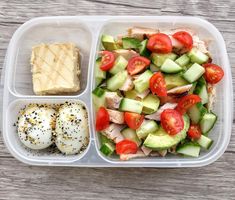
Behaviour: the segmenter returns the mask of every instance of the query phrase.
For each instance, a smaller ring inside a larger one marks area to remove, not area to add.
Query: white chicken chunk
[[[121,130],[125,127],[122,125],[120,125],[113,123],[109,125],[110,126],[105,129],[106,130],[101,131],[102,134],[108,138],[112,140],[116,143],[120,142],[120,141],[124,140],[124,138],[122,134],[121,135]]]
[[[159,30],[150,28],[138,27],[135,27],[128,29],[128,36],[131,37],[136,38],[140,40],[143,40],[144,38],[144,36],[148,36],[148,37],[155,34],[159,32]]]
[[[110,121],[117,124],[124,124],[124,113],[116,110],[107,109],[108,113],[109,113]]]
[[[127,60],[128,60],[133,57],[138,56],[140,55],[136,52],[136,51],[124,49],[118,49],[113,51],[116,55],[116,57],[121,56],[122,56]]]
[[[105,95],[105,97],[107,108],[114,109],[118,109],[119,107],[119,105],[122,99],[122,97],[121,97],[115,92],[106,92]]]
[[[175,109],[177,105],[177,103],[168,103],[164,104],[164,105],[160,107],[158,111],[150,115],[146,115],[145,118],[154,120],[159,121],[160,121],[160,117],[162,112],[167,109]]]
[[[134,88],[134,84],[132,80],[132,77],[129,75],[128,75],[126,80],[121,88],[118,88],[122,91],[129,91],[133,89]]]
[[[120,160],[125,161],[135,158],[146,157],[146,155],[140,150],[139,150],[135,153],[137,154],[121,154],[120,156]]]

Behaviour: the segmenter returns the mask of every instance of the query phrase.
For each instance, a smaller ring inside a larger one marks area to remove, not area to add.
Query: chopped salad
[[[218,116],[212,112],[215,95],[215,86],[223,77],[224,73],[221,67],[213,63],[206,42],[200,39],[195,33],[190,30],[180,29],[164,31],[147,28],[134,27],[129,29],[127,35],[119,36],[116,38],[110,35],[102,35],[101,40],[103,49],[99,53],[95,67],[95,78],[96,88],[92,91],[93,102],[96,112],[95,128],[99,135],[101,145],[100,150],[104,155],[109,156],[115,154],[119,156],[121,160],[127,160],[138,157],[157,156],[165,156],[169,153],[174,154],[195,157],[199,156],[201,149],[209,149],[214,141],[207,135],[215,124]]]

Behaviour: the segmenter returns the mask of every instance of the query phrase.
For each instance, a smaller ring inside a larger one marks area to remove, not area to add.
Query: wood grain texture
[[[226,152],[219,160],[212,164],[203,168],[187,169],[159,169],[137,168],[112,168],[108,169],[51,167],[36,167],[28,166],[19,162],[10,155],[6,149],[0,137],[0,199],[82,199],[134,199],[138,200],[147,199],[159,199],[163,200],[174,199],[211,199],[215,200],[228,199],[235,199],[235,122],[233,125],[233,132],[229,146]],[[235,0],[223,0],[219,1],[215,0],[204,1],[196,0],[170,0],[142,1],[138,0],[132,1],[117,1],[97,0],[91,1],[87,0],[77,1],[67,0],[49,1],[22,0],[24,1],[0,1],[0,68],[2,67],[7,47],[10,39],[15,30],[24,22],[34,17],[53,15],[153,15],[189,15],[200,16],[210,21],[221,31],[226,43],[232,69],[233,80],[235,77]]]

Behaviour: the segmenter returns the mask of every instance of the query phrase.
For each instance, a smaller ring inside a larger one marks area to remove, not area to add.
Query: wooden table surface
[[[4,145],[1,136],[0,141],[0,199],[71,199],[134,199],[138,200],[143,199],[159,199],[163,200],[172,199],[207,199],[220,200],[235,199],[235,124],[233,124],[233,131],[230,143],[227,150],[221,158],[211,165],[201,168],[173,169],[135,168],[80,168],[58,167],[38,167],[26,165],[18,161],[11,156]],[[69,15],[190,15],[203,17],[213,23],[221,32],[225,40],[234,78],[235,72],[235,0],[211,0],[207,1],[193,0],[158,0],[142,1],[138,0],[130,1],[116,1],[98,0],[90,1],[86,0],[78,1],[67,0],[49,1],[37,1],[33,0],[13,1],[8,1],[2,0],[0,3],[0,67],[2,67],[7,47],[10,39],[15,30],[24,22],[34,17],[44,16]]]

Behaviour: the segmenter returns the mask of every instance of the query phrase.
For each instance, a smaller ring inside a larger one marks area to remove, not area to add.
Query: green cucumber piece
[[[95,110],[98,110],[99,107],[104,106],[105,106],[106,103],[105,98],[105,90],[101,88],[98,87],[96,88],[92,91],[92,98],[95,108]]]
[[[207,111],[207,109],[201,104],[203,103],[198,103],[194,105],[190,108],[189,109],[187,113],[189,116],[193,124],[198,124],[204,115]]]
[[[113,154],[115,150],[115,145],[110,143],[104,143],[100,148],[100,150],[104,155],[109,156]]]
[[[182,79],[182,74],[180,73],[178,74],[164,74],[164,78],[166,83],[166,87],[168,91],[169,90],[176,87],[187,85],[189,84],[183,77]]]
[[[208,56],[197,49],[196,48],[192,48],[188,54],[188,56],[189,56],[192,63],[195,63],[202,64],[208,61],[209,57]]]
[[[213,142],[213,140],[203,135],[201,135],[201,136],[197,141],[198,144],[202,147],[206,149],[208,149],[212,146]]]
[[[139,52],[141,56],[149,57],[150,56],[150,52],[147,48],[147,46],[148,40],[146,39],[144,40],[140,43],[139,50]]]
[[[128,71],[121,71],[119,72],[107,80],[107,89],[111,91],[115,91],[119,89],[125,82],[127,78],[128,73],[126,72]]]
[[[202,104],[204,104],[208,103],[209,98],[207,90],[207,85],[205,80],[202,76],[198,81],[196,87],[194,91],[194,94],[198,94],[196,95],[200,96]]]
[[[129,90],[131,91],[125,91],[124,93],[125,97],[131,99],[135,99],[136,98],[138,93],[134,90]]]
[[[177,148],[176,152],[182,154],[186,156],[197,157],[199,156],[200,152],[200,147],[199,145],[194,143],[188,142],[189,143],[185,143],[177,147]]]
[[[153,74],[150,70],[147,70],[143,73],[135,80],[133,82],[135,86],[135,90],[139,93],[141,93],[145,91],[145,90],[149,88],[149,81]]]
[[[196,63],[195,63],[183,74],[183,78],[185,78],[188,82],[192,83],[199,79],[204,73],[205,71],[204,67],[203,67],[200,65]]]
[[[186,55],[188,54],[183,54],[183,55],[176,59],[175,62],[182,67],[183,67],[189,64],[190,62],[190,58]]]
[[[128,37],[124,37],[123,39],[122,37],[122,44],[124,49],[140,49],[138,48],[142,45],[141,44],[140,40],[139,40],[135,38]]]
[[[123,56],[118,56],[115,61],[114,64],[114,66],[108,71],[112,74],[116,74],[121,71],[125,70],[126,66],[127,66],[128,62]]]
[[[143,106],[142,102],[136,100],[125,98],[123,98],[120,103],[119,108],[121,111],[125,111],[137,113],[141,114],[143,107]]]
[[[171,60],[172,59],[167,58],[162,65],[160,69],[162,72],[169,73],[177,73],[181,71],[182,69],[182,67],[178,65],[178,64]]]
[[[206,135],[214,126],[216,121],[217,121],[217,116],[213,113],[205,113],[200,122],[200,126],[202,133]]]
[[[101,70],[100,68],[101,62],[101,58],[99,58],[96,60],[95,67],[95,78],[99,78],[104,79],[106,78],[106,72]]]
[[[156,53],[152,53],[151,57],[152,63],[159,67],[162,66],[162,65],[166,59],[168,59],[175,60],[177,57],[177,55],[173,53],[164,54]]]
[[[121,132],[125,139],[128,139],[132,141],[136,142],[137,146],[140,146],[141,145],[141,141],[137,136],[136,131],[130,128],[126,128],[121,131]]]
[[[108,35],[102,35],[101,40],[103,46],[105,50],[111,51],[114,50],[118,49],[117,44],[115,42],[114,38],[112,36]]]
[[[156,95],[150,94],[148,96],[144,98],[142,102],[143,104],[143,108],[142,112],[145,114],[151,114],[157,111],[159,107],[160,103],[160,102],[159,98]]]
[[[149,133],[153,133],[158,130],[158,123],[157,125],[156,121],[152,120],[146,120],[146,121],[142,123],[140,127],[136,130],[136,133],[139,139],[142,139],[147,137]]]

